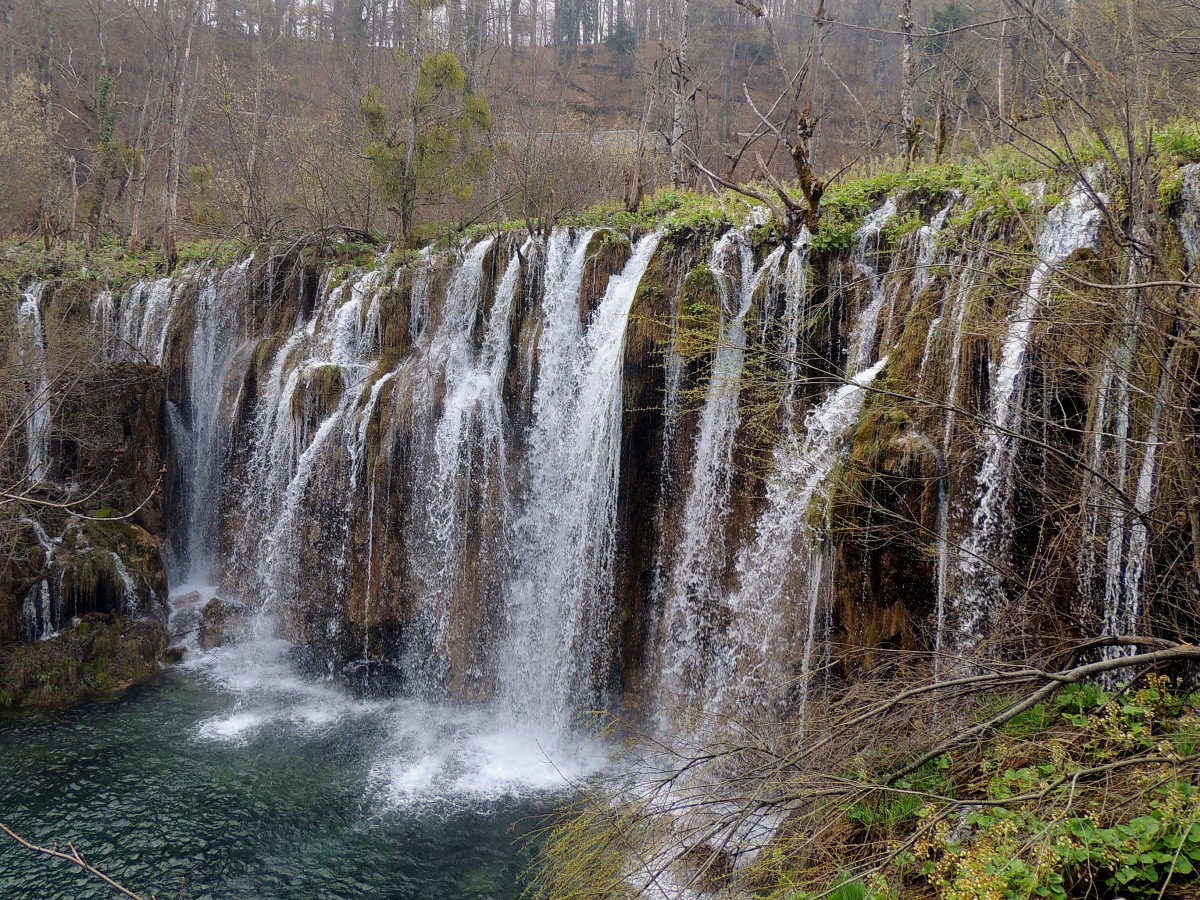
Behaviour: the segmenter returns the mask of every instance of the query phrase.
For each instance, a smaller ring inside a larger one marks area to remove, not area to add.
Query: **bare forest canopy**
[[[540,226],[587,206],[608,202],[634,208],[660,186],[744,186],[786,218],[817,228],[823,188],[843,170],[977,157],[997,146],[1011,146],[1049,166],[1070,165],[1079,142],[1101,143],[1111,156],[1132,159],[1154,144],[1146,123],[1194,115],[1200,87],[1200,0],[698,0],[0,0],[3,89],[0,95],[0,234],[45,242],[76,240],[162,245],[172,260],[179,237],[258,239],[321,230],[374,240],[397,237],[411,243],[455,225],[515,219]]]

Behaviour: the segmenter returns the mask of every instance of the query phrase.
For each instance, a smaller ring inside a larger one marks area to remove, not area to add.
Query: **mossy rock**
[[[161,623],[150,621],[133,621],[94,612],[84,617],[71,629],[49,640],[9,647],[0,651],[0,707],[28,706],[51,707],[67,706],[91,694],[121,689],[146,678],[156,671],[168,643],[167,631]]]
[[[603,228],[593,235],[586,251],[584,273],[579,295],[579,306],[580,320],[586,322],[595,311],[603,298],[609,282],[614,275],[620,273],[632,255],[632,247],[627,237]]]
[[[98,517],[99,521],[91,519],[83,521],[83,532],[94,547],[109,551],[119,556],[141,591],[147,591],[160,598],[166,597],[167,583],[158,540],[144,529],[126,520],[107,517]]]
[[[700,265],[689,272],[684,280],[679,299],[675,352],[687,362],[711,363],[720,339],[722,295],[716,275],[707,265]]]

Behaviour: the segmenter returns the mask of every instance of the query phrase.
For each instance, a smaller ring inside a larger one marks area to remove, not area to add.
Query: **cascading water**
[[[22,293],[17,310],[17,347],[19,359],[28,375],[27,399],[21,412],[26,438],[26,477],[33,483],[41,482],[49,476],[51,467],[50,450],[51,413],[50,402],[50,385],[47,367],[47,351],[41,304],[45,283],[38,282]]]
[[[983,260],[981,254],[967,257],[957,280],[950,314],[953,329],[949,360],[949,371],[946,385],[940,460],[943,468],[939,479],[935,614],[936,618],[935,659],[939,665],[945,647],[950,583],[954,561],[951,533],[952,520],[951,487],[947,463],[951,454],[962,369],[962,360],[967,304]]]
[[[234,417],[223,406],[231,392],[227,382],[232,363],[246,345],[242,320],[246,294],[246,276],[251,260],[247,259],[222,273],[209,275],[200,287],[194,306],[195,326],[192,331],[188,367],[188,402],[184,416],[169,416],[168,421],[176,426],[174,445],[188,457],[178,462],[190,474],[183,499],[186,526],[179,554],[187,582],[211,583],[215,573],[219,502],[228,438],[228,424]],[[185,421],[186,433],[180,433],[177,426]]]
[[[791,699],[778,690],[791,681],[799,648],[799,694],[796,711],[803,718],[816,649],[822,630],[820,620],[831,567],[827,563],[827,485],[848,429],[857,422],[868,388],[886,364],[886,357],[871,362],[886,297],[884,278],[873,259],[882,230],[897,213],[897,201],[890,197],[880,209],[868,216],[860,230],[853,266],[868,288],[868,299],[853,325],[843,383],[807,413],[803,429],[786,428],[774,451],[772,471],[768,479],[766,506],[757,523],[753,539],[740,550],[737,566],[739,587],[728,599],[731,627],[718,682],[710,693],[709,712],[720,715],[771,715]]]
[[[795,655],[797,635],[803,643],[801,667],[806,674],[811,666],[817,638],[824,552],[823,527],[810,525],[811,507],[837,461],[837,449],[860,412],[867,387],[882,369],[885,361],[870,362],[886,297],[883,282],[873,260],[879,236],[898,208],[891,198],[861,227],[853,265],[868,289],[868,298],[852,329],[845,377],[849,382],[836,389],[807,416],[803,428],[797,427],[793,390],[798,374],[799,332],[806,300],[808,253],[804,234],[793,251],[784,278],[784,353],[788,388],[784,395],[782,427],[766,489],[766,505],[749,540],[736,555],[736,587],[722,598],[707,599],[715,608],[707,612],[690,592],[700,573],[711,593],[722,586],[715,576],[696,572],[701,553],[683,554],[677,583],[684,587],[668,596],[658,674],[660,704],[684,704],[684,697],[699,698],[705,714],[718,718],[775,711]],[[699,510],[683,533],[684,548],[694,533],[700,532],[699,549],[724,538],[703,523],[719,521],[723,511],[702,488],[714,483],[714,457],[705,451],[705,418],[720,410],[725,398],[710,385],[697,436],[688,502]],[[782,258],[777,250],[744,286],[741,303],[747,308],[764,273],[776,274]],[[727,455],[734,427],[718,451]],[[722,345],[740,348],[723,333]],[[742,350],[738,350],[736,377],[740,376]],[[736,418],[736,392],[730,414]],[[727,503],[724,493],[715,499]]]
[[[185,285],[185,279],[163,278],[152,282],[139,282],[121,299],[117,323],[117,336],[123,346],[123,353],[138,352],[152,363],[162,364],[165,354],[165,349],[175,293]]]
[[[1116,392],[1115,437],[1117,443],[1114,482],[1132,502],[1132,509],[1127,509],[1121,496],[1111,501],[1106,552],[1104,608],[1104,633],[1110,635],[1141,634],[1149,531],[1148,523],[1153,500],[1163,417],[1175,382],[1179,344],[1173,336],[1168,342],[1169,349],[1162,363],[1151,415],[1142,447],[1142,459],[1131,490],[1129,483],[1130,467],[1131,416],[1130,412],[1134,357],[1141,334],[1144,300],[1141,289],[1131,287],[1125,334],[1114,371],[1106,365],[1097,404],[1097,421],[1103,423],[1110,400],[1111,383],[1115,378],[1120,383]],[[1191,278],[1200,270],[1200,163],[1185,167],[1182,174],[1182,210],[1179,224]],[[1134,284],[1146,280],[1139,257],[1130,263],[1129,281]],[[1100,463],[1106,429],[1097,426],[1092,459]],[[1133,653],[1132,646],[1105,649],[1107,657]],[[1084,491],[1095,490],[1095,485],[1085,485]]]
[[[21,525],[30,529],[43,553],[43,575],[27,591],[24,598],[22,612],[22,629],[25,640],[47,640],[57,633],[57,623],[61,621],[61,610],[56,608],[56,596],[51,583],[55,559],[62,538],[51,538],[40,524],[31,519],[23,519]]]
[[[503,512],[483,504],[470,508],[470,492],[505,497],[503,484],[494,485],[494,465],[501,465],[504,453],[503,414],[499,383],[507,360],[507,327],[519,279],[519,256],[512,257],[487,322],[483,347],[477,350],[472,333],[481,314],[486,261],[496,242],[490,237],[472,247],[452,277],[431,336],[424,347],[424,361],[413,382],[412,420],[413,465],[425,514],[414,524],[421,531],[421,552],[413,563],[419,585],[417,621],[407,651],[410,676],[422,693],[436,697],[445,692],[452,651],[451,628],[466,561],[465,531],[491,513],[503,519]],[[478,548],[480,554],[494,558],[501,548],[494,546]],[[494,527],[487,529],[494,542],[500,538]],[[487,583],[487,573],[482,572],[478,587]]]
[[[1032,338],[1034,319],[1056,271],[1079,251],[1097,246],[1102,215],[1089,184],[1080,183],[1073,187],[1068,197],[1049,213],[1038,238],[1037,261],[1027,287],[1009,321],[993,386],[982,463],[977,477],[978,502],[970,530],[960,548],[956,562],[956,587],[961,596],[956,628],[959,648],[968,648],[978,639],[988,618],[1004,602],[1004,577],[1012,527],[1009,507],[1013,484],[1013,471],[1024,414],[1024,392],[1027,352]]]
[[[716,627],[726,567],[728,537],[725,533],[734,468],[734,442],[740,419],[738,406],[746,347],[745,321],[761,281],[776,277],[784,248],[775,249],[759,270],[755,271],[749,231],[729,231],[713,246],[708,265],[717,278],[722,298],[722,321],[697,430],[690,476],[686,491],[676,559],[670,569],[665,605],[663,639],[671,645],[663,648],[657,709],[661,715],[684,703],[683,698],[702,695],[710,663],[703,647]],[[727,258],[736,254],[736,279]]]
[[[547,281],[532,434],[525,465],[526,491],[517,503],[512,573],[505,588],[507,628],[499,658],[499,693],[503,704],[520,721],[533,722],[554,732],[567,728],[578,710],[593,708],[600,697],[607,672],[608,634],[612,605],[616,505],[621,441],[623,347],[630,310],[643,276],[659,243],[658,233],[639,239],[624,270],[612,279],[585,329],[579,328],[578,287],[589,237],[573,252],[555,248],[553,237],[547,255]],[[556,267],[567,276],[560,287],[550,280],[555,257],[571,260]]]
[[[112,359],[118,349],[113,346],[115,337],[119,330],[119,307],[112,291],[106,289],[100,291],[91,302],[89,312],[91,332],[102,348],[103,356],[106,360]]]

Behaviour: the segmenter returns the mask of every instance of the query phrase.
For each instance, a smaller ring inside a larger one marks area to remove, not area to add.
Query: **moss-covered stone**
[[[169,640],[163,624],[151,621],[133,621],[94,612],[84,617],[71,629],[49,640],[0,648],[0,707],[27,706],[57,707],[71,704],[90,694],[121,689],[152,674],[157,670]]]

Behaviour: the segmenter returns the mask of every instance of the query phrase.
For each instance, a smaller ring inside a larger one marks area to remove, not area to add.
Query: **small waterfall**
[[[579,326],[578,289],[590,234],[577,242],[573,252],[562,246],[567,237],[552,237],[547,256],[543,327],[538,349],[540,360],[530,447],[525,461],[526,490],[517,505],[511,575],[505,589],[508,622],[499,655],[499,696],[516,719],[558,732],[570,723],[575,711],[592,708],[602,695],[608,664],[622,409],[622,359],[626,326],[634,297],[659,241],[658,233],[639,239],[622,273],[612,278],[585,331]]]
[[[808,286],[808,242],[804,233],[791,252],[784,276],[782,372],[787,384],[782,396],[780,431],[766,488],[766,503],[752,534],[736,554],[733,574],[737,587],[727,592],[712,559],[713,547],[727,539],[721,526],[728,494],[697,489],[717,484],[725,457],[706,453],[706,416],[714,420],[726,398],[710,383],[699,425],[682,537],[684,551],[695,540],[695,551],[681,553],[664,613],[666,626],[660,639],[659,714],[667,728],[667,709],[694,700],[714,719],[776,712],[798,651],[803,672],[810,672],[818,640],[821,591],[826,582],[824,527],[812,519],[824,520],[824,510],[813,514],[848,428],[856,422],[869,385],[883,368],[884,360],[870,363],[886,295],[873,259],[883,228],[898,208],[891,198],[860,229],[854,267],[869,294],[852,330],[845,372],[846,380],[811,411],[800,426],[795,390],[800,374],[799,351]],[[728,339],[731,325],[739,323],[762,278],[776,278],[782,258],[777,250],[744,285],[736,317],[723,327],[722,346],[741,347]],[[721,454],[729,454],[736,419],[721,447]],[[742,351],[738,349],[736,374],[740,375]],[[736,417],[736,393],[730,411]],[[714,383],[720,370],[714,365]]]
[[[870,364],[877,338],[877,325],[887,298],[883,276],[873,261],[873,255],[878,249],[884,228],[898,213],[898,204],[896,198],[889,198],[882,207],[867,216],[857,235],[857,248],[854,258],[854,266],[857,275],[865,280],[869,288],[870,300],[851,336],[845,370],[847,377],[852,377]]]
[[[50,473],[51,462],[50,451],[51,416],[50,397],[51,388],[48,373],[47,348],[41,306],[45,283],[38,282],[23,292],[17,310],[17,348],[19,360],[28,377],[27,399],[20,415],[24,418],[27,457],[26,476],[35,484],[46,480]]]
[[[105,289],[99,292],[91,302],[89,311],[91,332],[102,348],[103,357],[105,361],[111,360],[117,352],[114,342],[120,326],[119,306],[111,290]]]
[[[121,615],[137,617],[142,611],[142,601],[135,581],[120,555],[112,551],[108,551],[113,563],[114,569],[122,585],[122,596]]]
[[[1111,504],[1105,586],[1104,633],[1112,635],[1141,633],[1144,587],[1144,579],[1149,541],[1148,520],[1154,496],[1158,452],[1160,448],[1162,420],[1170,399],[1180,343],[1171,338],[1169,351],[1163,363],[1143,446],[1141,463],[1132,492],[1133,509],[1129,510],[1127,523],[1121,497]],[[1143,302],[1140,289],[1131,289],[1129,321],[1116,376],[1122,383],[1117,396],[1116,433],[1118,444],[1116,459],[1118,484],[1129,497],[1127,479],[1129,472],[1128,449],[1130,418],[1129,410],[1133,361],[1142,320]],[[1200,163],[1185,167],[1183,174],[1183,207],[1179,224],[1186,251],[1189,275],[1193,277],[1200,269]],[[1103,423],[1110,390],[1110,383],[1102,380],[1097,420]],[[1135,283],[1145,279],[1136,257],[1130,264],[1130,281]],[[1108,657],[1133,653],[1133,647],[1106,649]],[[1097,428],[1096,445],[1102,446],[1104,428]],[[1106,367],[1105,378],[1112,374]]]
[[[933,281],[935,269],[939,260],[945,260],[945,252],[939,249],[938,239],[944,230],[949,214],[962,197],[955,191],[949,203],[936,214],[931,222],[919,228],[916,236],[917,256],[911,293],[914,298],[919,297]],[[946,324],[945,305],[945,292],[943,292],[943,311],[930,322],[917,377],[918,385],[923,384],[933,353],[933,349]],[[945,290],[951,288],[948,282]]]
[[[940,662],[946,641],[948,595],[954,562],[951,534],[951,484],[947,468],[951,453],[961,377],[965,322],[968,300],[984,260],[981,253],[967,258],[959,275],[949,315],[952,319],[953,334],[949,358],[949,370],[945,394],[942,439],[940,450],[940,461],[943,468],[939,478],[935,613],[936,617],[935,658]]]
[[[31,519],[21,519],[20,524],[32,531],[44,554],[43,576],[29,588],[23,600],[22,615],[22,633],[25,640],[46,640],[55,636],[62,619],[61,598],[51,585],[54,564],[58,547],[61,543],[61,538],[51,538],[39,523]]]
[[[958,588],[962,596],[957,625],[958,643],[967,648],[978,638],[989,615],[1004,601],[1004,576],[1012,525],[1009,513],[1015,461],[1024,414],[1023,399],[1027,353],[1041,300],[1057,269],[1079,251],[1097,246],[1102,215],[1087,184],[1079,183],[1071,190],[1069,197],[1049,212],[1038,239],[1038,259],[1027,287],[1010,319],[991,393],[992,406],[984,439],[984,457],[977,478],[978,500],[970,531],[963,543],[957,559]]]
[[[488,495],[492,472],[486,463],[499,461],[504,453],[503,418],[500,383],[507,359],[507,326],[519,279],[519,257],[510,261],[486,326],[482,350],[477,350],[473,334],[481,313],[486,260],[497,242],[492,236],[471,247],[452,277],[413,386],[412,426],[414,434],[413,463],[424,513],[416,524],[422,534],[411,562],[420,583],[415,633],[407,648],[409,673],[422,693],[438,697],[445,689],[452,655],[451,627],[463,567],[479,560],[469,560],[465,532],[495,510],[469,509],[469,494],[479,490]]]
[[[318,524],[307,519],[305,505],[313,489],[334,486],[342,469],[337,451],[348,448],[351,476],[357,480],[360,462],[352,456],[362,429],[355,415],[368,383],[367,374],[373,365],[368,358],[378,340],[369,325],[371,304],[383,278],[379,269],[357,274],[331,289],[324,280],[319,288],[321,299],[311,318],[297,322],[276,353],[257,399],[251,439],[252,455],[246,468],[242,510],[249,527],[236,548],[251,592],[271,613],[293,608],[304,582],[304,567],[313,563],[315,547],[305,546],[307,528]],[[331,528],[321,561],[326,571],[317,574],[331,578],[333,612],[344,602],[348,564],[346,545],[350,524],[347,506],[337,510],[322,510],[322,523]],[[334,638],[341,626],[336,617],[328,621],[328,638]],[[353,503],[356,498],[352,490],[343,503]]]
[[[784,330],[784,340],[782,351],[784,357],[786,384],[783,399],[783,419],[782,426],[785,431],[795,427],[796,395],[801,376],[801,339],[807,325],[806,316],[808,311],[811,235],[807,228],[802,228],[789,254],[785,274],[785,299],[782,326]]]
[[[164,362],[166,344],[173,307],[174,294],[183,284],[185,280],[176,281],[170,278],[165,278],[150,282],[139,282],[123,297],[120,304],[117,336],[125,348],[124,354],[139,353],[151,362],[160,365]]]
[[[228,441],[228,429],[235,416],[224,407],[230,391],[227,383],[232,364],[245,343],[243,315],[247,303],[246,274],[253,259],[249,258],[220,274],[211,272],[200,287],[194,306],[194,324],[190,348],[186,434],[175,433],[175,446],[187,456],[179,462],[190,476],[184,494],[185,533],[180,554],[189,582],[208,583],[213,580],[225,455]],[[178,425],[180,421],[177,416],[169,421]]]
[[[708,264],[717,279],[722,299],[722,321],[695,440],[690,476],[685,494],[677,557],[671,567],[664,604],[664,631],[661,639],[670,644],[662,650],[658,707],[660,715],[703,690],[709,662],[705,646],[716,629],[728,560],[726,527],[734,469],[734,443],[740,420],[739,401],[746,347],[745,321],[761,282],[775,280],[784,250],[776,247],[756,272],[749,231],[729,231],[715,243]],[[733,254],[738,261],[735,279],[727,258]]]
[[[885,366],[887,357],[871,362],[886,297],[884,278],[873,260],[884,227],[897,213],[897,202],[892,197],[868,217],[859,231],[853,267],[868,289],[868,300],[854,322],[843,383],[807,413],[803,429],[786,428],[773,453],[773,467],[767,483],[766,506],[757,523],[753,539],[741,548],[737,565],[739,587],[728,599],[730,631],[724,650],[723,676],[710,692],[709,710],[716,714],[771,715],[780,712],[780,687],[790,683],[792,673],[799,669],[798,715],[803,719],[818,643],[824,635],[820,620],[832,568],[828,563],[828,478],[837,463],[847,431],[857,422],[868,388]]]
[[[946,206],[936,213],[929,223],[920,227],[917,232],[917,243],[918,249],[915,274],[911,294],[915,297],[922,293],[933,280],[933,270],[939,256],[938,240],[943,232],[950,213],[962,199],[961,192],[954,190]]]

